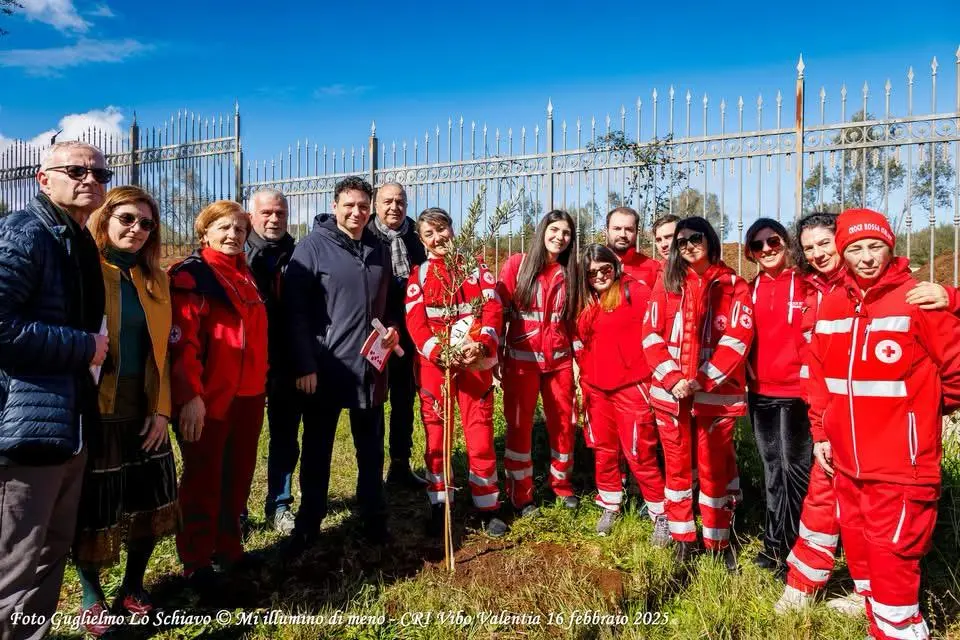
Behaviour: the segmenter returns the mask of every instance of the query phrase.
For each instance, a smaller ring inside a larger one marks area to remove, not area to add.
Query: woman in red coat
[[[176,541],[184,572],[195,589],[205,596],[213,595],[218,584],[212,566],[214,555],[222,565],[235,565],[244,559],[239,518],[249,496],[264,409],[267,366],[267,320],[265,307],[245,260],[244,245],[250,222],[248,214],[234,201],[217,201],[201,211],[195,222],[195,234],[200,240],[200,249],[170,269],[173,309],[170,348],[173,356],[172,394],[184,467],[179,490],[184,526]]]
[[[428,260],[412,267],[408,282],[406,300],[406,326],[419,354],[416,365],[422,421],[426,432],[425,453],[427,492],[431,505],[430,533],[437,536],[442,532],[445,501],[453,499],[453,478],[445,478],[443,462],[444,424],[442,407],[447,366],[451,375],[451,396],[459,409],[468,456],[470,493],[484,531],[493,538],[506,534],[507,526],[497,515],[500,507],[494,438],[493,413],[494,402],[492,369],[497,359],[502,308],[495,292],[495,280],[485,264],[478,264],[469,275],[462,266],[458,275],[456,264],[464,265],[462,256],[455,262],[447,255],[452,250],[453,230],[451,217],[441,208],[428,208],[417,219],[417,232],[427,252]],[[443,342],[456,347],[455,351],[444,346]]]
[[[690,216],[677,223],[676,233],[664,273],[654,288],[643,328],[644,355],[652,371],[651,396],[665,458],[666,472],[665,508],[671,535],[678,543],[677,560],[687,563],[696,549],[697,532],[692,507],[691,438],[697,441],[700,488],[698,500],[702,519],[704,544],[731,572],[737,570],[737,560],[728,543],[733,505],[727,486],[736,473],[733,434],[736,418],[746,414],[745,362],[753,336],[754,321],[748,284],[722,262],[720,240],[707,219]]]
[[[747,259],[759,265],[760,271],[751,283],[756,336],[750,351],[748,375],[750,387],[749,400],[750,417],[763,467],[766,511],[762,551],[754,561],[762,568],[786,573],[786,559],[797,537],[801,505],[806,494],[811,462],[811,439],[801,375],[805,345],[802,334],[802,313],[805,297],[804,277],[791,264],[792,237],[778,221],[768,218],[760,218],[748,228],[744,241]]]
[[[533,235],[528,253],[511,256],[501,270],[497,291],[503,304],[506,329],[502,352],[502,380],[504,411],[507,428],[504,466],[507,474],[507,489],[514,507],[522,516],[535,513],[531,444],[534,414],[538,397],[542,397],[551,456],[548,484],[565,508],[577,508],[578,500],[573,491],[572,480],[575,425],[573,358],[580,345],[575,336],[579,289],[578,267],[574,250],[576,243],[574,221],[567,212],[555,210],[548,213],[539,223]]]
[[[810,349],[809,415],[815,433],[821,429],[831,446],[839,519],[850,573],[864,595],[873,638],[928,638],[930,633],[918,607],[921,559],[931,548],[941,482],[942,414],[960,408],[960,320],[946,311],[923,311],[905,300],[914,283],[907,258],[893,257],[894,235],[885,217],[873,210],[846,210],[837,220],[836,242],[849,272],[849,278],[822,300]]]
[[[625,458],[642,494],[654,525],[652,541],[655,546],[666,546],[670,539],[664,508],[664,481],[656,457],[657,436],[649,396],[650,370],[644,358],[642,345],[634,337],[640,332],[650,293],[649,287],[625,274],[620,260],[612,250],[600,243],[586,247],[581,260],[583,308],[578,317],[578,333],[584,346],[577,358],[580,369],[580,383],[587,415],[585,429],[587,444],[594,449],[596,486],[599,491],[595,501],[603,510],[596,532],[603,537],[609,533],[618,517],[623,494],[619,462],[621,455]]]

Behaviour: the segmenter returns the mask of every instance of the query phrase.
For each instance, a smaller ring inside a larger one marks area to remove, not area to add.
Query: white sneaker
[[[798,611],[812,605],[814,596],[787,585],[779,600],[775,603],[774,608],[776,614],[783,615],[791,611]]]
[[[825,603],[827,607],[848,616],[858,617],[865,614],[865,597],[852,591],[849,595],[832,598]]]

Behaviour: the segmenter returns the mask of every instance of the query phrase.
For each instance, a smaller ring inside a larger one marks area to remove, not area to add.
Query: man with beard
[[[636,280],[645,283],[648,287],[652,288],[656,281],[662,266],[655,260],[645,255],[638,250],[637,243],[640,216],[634,209],[627,207],[617,207],[608,213],[606,229],[606,245],[615,252],[622,263],[624,272]]]

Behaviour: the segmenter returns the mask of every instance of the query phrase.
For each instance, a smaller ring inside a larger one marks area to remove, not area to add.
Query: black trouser
[[[292,486],[292,478],[300,453],[298,436],[303,410],[304,395],[296,389],[295,382],[292,378],[271,375],[268,379],[267,414],[270,438],[269,443],[267,471],[268,484],[265,505],[265,517],[270,520],[277,511],[291,509],[293,501]]]
[[[306,535],[315,535],[327,511],[327,506],[332,454],[338,420],[343,409],[333,399],[323,397],[323,390],[319,391],[305,402],[303,417],[303,432],[300,475],[301,505],[296,517],[296,528]],[[384,414],[381,405],[374,408],[349,410],[351,429],[356,452],[358,474],[356,494],[360,514],[367,522],[383,517],[384,507],[382,472],[383,468]]]
[[[413,368],[416,355],[414,348],[405,348],[405,355],[401,358],[392,358],[389,363],[389,386],[391,410],[390,415],[389,452],[392,460],[409,460],[412,452],[412,439],[414,419],[414,402],[416,394],[416,387]]]
[[[806,404],[801,398],[778,398],[749,393],[750,414],[759,452],[764,468],[766,507],[764,542],[765,554],[784,563],[797,537],[802,503],[807,491],[812,457],[812,442]]]

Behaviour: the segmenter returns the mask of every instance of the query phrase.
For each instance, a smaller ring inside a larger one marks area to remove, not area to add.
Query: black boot
[[[426,532],[429,537],[438,539],[442,537],[444,532],[444,527],[445,517],[443,504],[431,505],[430,513],[430,517],[427,523]]]
[[[728,545],[728,546],[720,550],[712,550],[711,555],[722,563],[727,571],[729,573],[734,574],[739,572],[738,561],[736,555],[732,547]]]
[[[409,461],[404,459],[393,459],[390,464],[386,480],[387,484],[398,487],[410,489],[421,489],[427,484],[425,479],[418,475],[411,469]]]
[[[693,541],[688,542],[684,541],[680,541],[676,543],[675,555],[675,559],[678,565],[686,566],[693,562],[699,550],[697,542]]]

